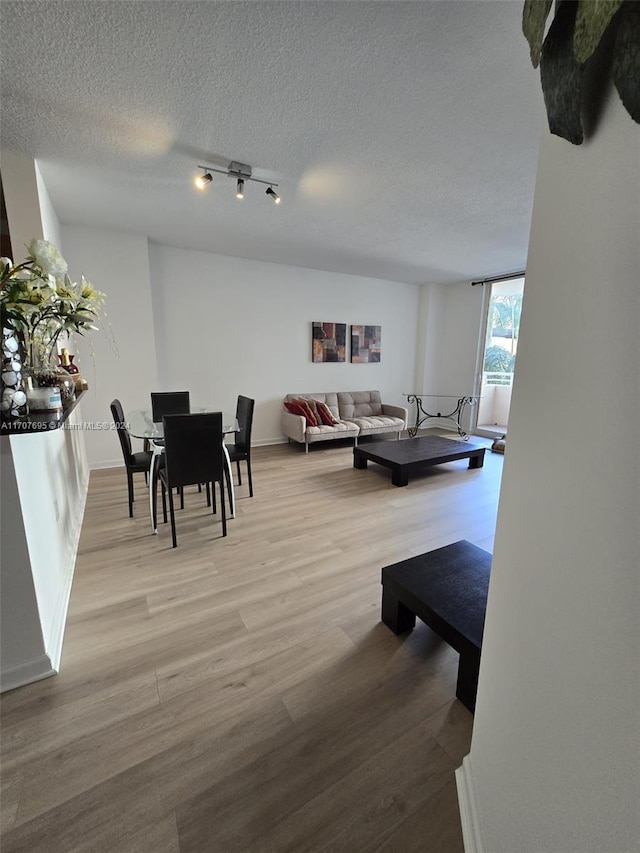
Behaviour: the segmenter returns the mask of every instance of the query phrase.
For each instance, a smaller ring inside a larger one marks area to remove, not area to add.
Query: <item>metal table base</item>
[[[412,394],[405,394],[409,404],[416,403],[416,414],[414,426],[408,427],[408,433],[410,437],[415,437],[424,423],[431,419],[447,420],[454,426],[459,436],[464,440],[468,440],[469,436],[461,424],[461,419],[467,407],[476,406],[481,396],[477,395],[454,396],[450,395]],[[456,400],[456,404],[452,411],[446,413],[438,412],[432,413],[426,410],[424,400],[429,398],[436,400]]]

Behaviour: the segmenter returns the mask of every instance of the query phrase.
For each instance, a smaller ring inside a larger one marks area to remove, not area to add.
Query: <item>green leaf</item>
[[[613,17],[622,4],[623,0],[579,0],[573,41],[575,58],[580,63],[584,63],[594,52]]]
[[[573,51],[573,31],[576,9],[576,3],[566,1],[561,2],[543,45],[541,61],[541,80],[550,131],[574,144],[581,144],[583,140],[583,131],[581,117],[581,91],[583,68],[575,59]]]
[[[522,26],[523,32],[529,44],[531,60],[534,68],[538,66],[541,56],[541,52],[544,36],[546,20],[552,5],[552,0],[525,0],[523,11],[523,17]]]
[[[22,314],[18,311],[14,309],[3,309],[4,318],[11,320],[14,326],[20,329],[24,329],[29,328]]]
[[[625,107],[634,121],[640,124],[640,3],[635,2],[624,4],[617,30],[614,51],[612,73],[615,86]]]

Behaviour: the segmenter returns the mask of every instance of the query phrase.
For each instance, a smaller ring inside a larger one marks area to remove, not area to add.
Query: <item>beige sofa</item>
[[[298,398],[317,400],[326,404],[339,422],[331,426],[326,425],[310,426],[302,415],[294,414],[288,411],[283,407],[281,423],[282,431],[288,439],[305,444],[305,452],[308,452],[308,444],[340,438],[353,438],[356,445],[359,436],[392,433],[397,433],[398,438],[407,425],[407,408],[382,403],[379,390],[366,391],[289,394],[285,397],[285,402],[291,402]]]

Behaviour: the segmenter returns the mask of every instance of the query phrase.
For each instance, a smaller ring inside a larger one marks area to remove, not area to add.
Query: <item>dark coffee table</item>
[[[469,468],[478,468],[483,467],[485,448],[438,436],[430,436],[396,441],[380,441],[354,447],[354,468],[366,469],[368,460],[391,469],[393,486],[404,486],[408,485],[409,476],[429,466],[469,458]]]
[[[417,616],[460,654],[456,696],[470,711],[474,712],[492,555],[463,539],[458,542],[386,567],[382,569],[382,620],[394,633],[399,634],[413,629]]]

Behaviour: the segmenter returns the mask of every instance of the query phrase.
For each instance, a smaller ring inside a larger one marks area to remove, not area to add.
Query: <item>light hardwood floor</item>
[[[135,520],[128,519],[124,470],[114,469],[92,473],[59,675],[2,696],[2,853],[391,853],[459,853],[463,850],[454,775],[470,745],[472,715],[454,698],[458,656],[419,621],[411,635],[396,638],[380,621],[380,567],[463,538],[491,551],[503,457],[487,452],[483,469],[468,470],[466,460],[436,467],[403,488],[392,487],[389,472],[372,464],[367,471],[354,470],[350,446],[316,446],[306,457],[297,445],[254,449],[254,499],[240,486],[237,518],[230,521],[227,539],[195,489],[187,490],[185,510],[177,511],[178,549],[172,549],[168,524],[151,537],[143,478],[136,478]]]

